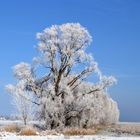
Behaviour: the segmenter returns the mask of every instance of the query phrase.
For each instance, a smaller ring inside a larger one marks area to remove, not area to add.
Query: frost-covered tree
[[[22,87],[23,83],[19,82],[16,86],[14,86],[10,84],[6,86],[6,90],[10,93],[13,93],[11,94],[12,96],[12,104],[15,108],[16,110],[16,114],[17,112],[16,116],[23,121],[24,125],[27,125],[28,121],[32,120],[33,114],[34,112],[33,111],[34,109],[32,108],[34,108],[32,103],[30,101],[31,96],[30,95],[29,94],[27,99],[27,95],[24,95],[26,94],[22,92],[24,91]],[[29,99],[29,95],[30,97]]]
[[[37,37],[39,41],[37,49],[39,53],[38,57],[33,58],[33,62],[31,65],[22,62],[14,67],[14,74],[17,80],[17,85],[13,86],[18,90],[22,90],[15,93],[18,94],[36,105],[36,113],[40,119],[45,121],[45,124],[48,129],[70,126],[71,127],[91,127],[97,124],[105,124],[116,123],[119,117],[119,113],[118,108],[116,102],[111,99],[107,93],[107,88],[112,85],[116,81],[114,77],[110,76],[109,77],[102,75],[97,63],[94,59],[90,53],[86,53],[85,49],[91,44],[92,38],[87,30],[78,23],[69,23],[65,24],[59,25],[54,25],[50,28],[46,28],[42,33],[38,33]],[[95,83],[87,82],[88,78],[91,74],[95,74],[98,78]],[[21,87],[17,87],[20,82]],[[45,72],[42,75],[40,71]],[[28,92],[29,96],[26,96]],[[28,98],[33,97],[35,98]]]

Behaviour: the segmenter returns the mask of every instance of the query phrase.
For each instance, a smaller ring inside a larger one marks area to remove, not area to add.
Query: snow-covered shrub
[[[116,123],[119,118],[119,113],[117,105],[111,98],[107,93],[107,88],[116,82],[115,78],[111,76],[108,77],[103,75],[99,68],[97,63],[94,59],[91,54],[86,53],[85,49],[91,44],[92,38],[87,30],[78,23],[68,23],[66,24],[58,25],[54,25],[50,28],[46,28],[42,33],[37,34],[38,41],[39,39],[38,48],[39,56],[33,58],[33,63],[30,65],[23,62],[19,64],[14,67],[14,74],[17,80],[17,85],[13,86],[9,85],[11,89],[17,89],[15,90],[10,90],[14,93],[19,95],[32,103],[36,104],[35,112],[37,118],[44,121],[46,126],[48,129],[68,127],[80,127],[84,128],[91,127],[97,124],[107,124]],[[98,78],[94,83],[87,82],[87,77],[92,74],[96,74]]]

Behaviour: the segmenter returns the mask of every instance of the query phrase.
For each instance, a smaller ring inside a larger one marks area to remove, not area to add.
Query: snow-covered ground
[[[0,120],[0,126],[11,125],[13,124],[18,125],[23,125],[23,122],[20,120],[13,120],[15,121],[11,120]],[[27,123],[32,125],[33,124],[40,124],[44,122],[35,121],[31,121],[29,122]]]
[[[66,136],[62,135],[58,136],[53,135],[43,136],[17,136],[16,134],[12,133],[4,132],[0,132],[0,140],[140,140],[140,137],[136,136],[114,136],[100,135],[84,136]]]
[[[90,136],[66,136],[62,135],[58,136],[51,135],[45,136],[16,136],[16,134],[12,133],[4,132],[0,132],[0,140],[140,140],[140,137],[134,136],[129,137],[125,136],[126,137],[122,136],[120,137],[110,136],[96,135]]]
[[[4,140],[140,140],[140,137],[117,137],[101,136],[97,135],[93,136],[20,136],[11,135],[7,136],[1,139]]]
[[[0,120],[0,126],[13,124],[22,124],[22,122],[18,120],[13,121],[11,120]]]
[[[106,131],[101,133],[97,135],[87,136],[66,136],[62,135],[58,136],[51,135],[50,137],[50,135],[46,136],[18,136],[14,133],[10,133],[1,131],[0,134],[0,140],[140,140],[140,136],[126,135],[128,134],[124,135],[118,135],[117,133],[113,134],[115,133],[106,132]],[[122,126],[124,126],[128,128],[129,126],[131,129],[131,126],[133,131],[135,129],[133,128],[139,129],[140,127],[140,123],[128,123],[122,122],[124,123],[119,123],[119,127]],[[4,120],[6,121],[1,120],[3,121],[0,121],[0,126],[4,126],[8,124],[8,125],[11,124],[22,124],[22,122],[20,121],[10,121]],[[38,123],[36,122],[29,122],[32,124]]]

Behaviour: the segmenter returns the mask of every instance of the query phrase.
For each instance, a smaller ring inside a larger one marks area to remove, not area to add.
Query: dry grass
[[[20,132],[19,131],[19,135],[30,136],[34,135],[38,135],[38,134],[37,130],[32,127],[28,126],[27,126],[23,128],[22,128]]]
[[[54,130],[44,130],[46,131],[42,131],[40,134],[41,136],[52,135],[59,135],[59,133]]]
[[[13,133],[21,131],[20,130],[20,128],[15,124],[10,124],[12,125],[7,125],[2,127],[1,130],[4,131]]]
[[[129,123],[127,124],[117,124],[107,129],[109,130],[109,131],[118,133],[119,134],[127,133],[128,134],[136,135],[140,135],[140,124],[137,124]]]
[[[95,135],[97,131],[98,130],[93,128],[91,129],[86,129],[80,128],[82,129],[76,128],[68,128],[70,129],[65,129],[63,132],[64,135],[68,136],[81,135]]]

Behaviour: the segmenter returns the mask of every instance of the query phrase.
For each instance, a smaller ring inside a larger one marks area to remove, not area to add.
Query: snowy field
[[[140,137],[117,137],[101,136],[97,135],[93,136],[18,136],[11,135],[1,138],[0,139],[5,140],[140,140]]]
[[[0,120],[0,126],[8,125],[13,124],[21,124],[23,122],[16,120],[17,121],[5,120]]]
[[[140,140],[140,136],[132,135],[124,134],[126,135],[120,135],[115,132],[116,133],[112,133],[105,131],[100,133],[96,135],[88,136],[71,136],[57,135],[53,135],[41,136],[43,135],[39,136],[40,135],[36,136],[17,136],[16,133],[2,132],[1,130],[0,135],[0,140]],[[136,130],[134,131],[138,130],[139,133],[140,129],[140,123],[132,123],[124,122],[122,123],[123,122],[119,123],[117,127],[125,129],[123,128],[131,129],[128,131],[132,130]],[[1,120],[0,122],[0,126],[4,126],[8,124],[8,125],[13,124],[23,124],[19,121],[10,121],[4,120],[6,121]],[[34,124],[38,122],[36,122],[31,122],[31,124]]]
[[[13,120],[15,121],[9,120],[0,120],[0,126],[11,125],[13,124],[18,125],[24,125],[22,121],[18,120]],[[41,122],[37,121],[31,121],[29,122],[27,123],[32,125],[33,124],[41,124]]]
[[[140,137],[136,136],[110,136],[100,135],[84,136],[66,136],[62,135],[58,136],[51,135],[45,136],[17,136],[16,134],[4,132],[0,132],[0,140],[140,140]]]

